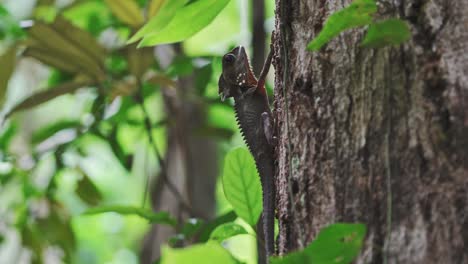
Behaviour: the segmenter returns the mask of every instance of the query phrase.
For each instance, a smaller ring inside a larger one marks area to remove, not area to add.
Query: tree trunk
[[[168,129],[168,145],[165,157],[166,171],[162,171],[152,187],[151,198],[151,203],[155,211],[166,211],[177,218],[177,222],[181,224],[179,230],[189,218],[195,217],[205,221],[212,219],[215,215],[215,187],[218,174],[217,151],[216,140],[197,133],[206,122],[206,107],[201,100],[192,99],[197,98],[194,85],[194,76],[190,75],[179,80],[176,90],[167,88],[163,93],[164,103],[169,120]],[[160,256],[160,248],[170,240],[178,232],[174,228],[166,226],[155,224],[147,234],[144,240],[140,257],[140,263],[145,264],[154,263]],[[161,173],[165,173],[166,176],[182,197],[177,197],[165,181]],[[179,246],[186,246],[194,241],[186,239]]]
[[[275,105],[279,128],[277,187],[277,206],[280,230],[278,241],[279,254],[283,254],[305,246],[314,239],[321,228],[335,222],[361,222],[366,224],[368,229],[365,245],[357,263],[468,263],[468,15],[468,1],[424,0],[388,1],[378,9],[387,17],[398,17],[405,20],[411,28],[412,38],[402,46],[377,49],[365,49],[359,45],[363,37],[362,29],[348,31],[333,40],[319,52],[306,51],[306,44],[317,35],[330,14],[348,5],[351,1],[296,0],[292,1],[277,0],[277,21],[275,37],[275,60],[276,74]]]

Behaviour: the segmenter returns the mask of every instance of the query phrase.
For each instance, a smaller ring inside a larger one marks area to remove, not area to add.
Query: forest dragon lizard
[[[261,180],[263,192],[263,229],[265,241],[265,247],[267,255],[270,256],[274,254],[274,213],[275,204],[274,166],[273,121],[265,86],[265,79],[270,67],[272,58],[272,51],[270,51],[258,80],[257,80],[252,71],[248,57],[243,46],[239,46],[223,56],[222,63],[222,73],[219,79],[219,94],[223,102],[226,98],[233,97],[235,102],[234,106],[236,118],[241,132],[250,151],[254,158]]]

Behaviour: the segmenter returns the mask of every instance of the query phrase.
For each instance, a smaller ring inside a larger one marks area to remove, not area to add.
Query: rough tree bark
[[[363,30],[353,30],[340,35],[319,52],[306,52],[306,45],[321,29],[326,18],[352,1],[295,0],[291,1],[277,0],[277,19],[275,44],[276,60],[275,106],[279,123],[279,135],[277,185],[277,203],[280,231],[278,239],[278,248],[280,255],[302,247],[313,239],[322,227],[335,222],[363,222],[369,227],[364,249],[356,263],[468,263],[468,15],[468,1],[424,0],[403,0],[385,1],[379,8],[382,17],[399,17],[408,22],[412,32],[412,39],[400,47],[389,47],[378,49],[364,49],[358,45],[363,37]]]

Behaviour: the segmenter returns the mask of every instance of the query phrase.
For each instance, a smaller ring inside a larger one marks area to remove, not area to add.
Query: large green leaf
[[[370,25],[369,29],[362,43],[363,46],[370,47],[374,48],[381,47],[388,45],[398,45],[404,42],[410,38],[411,34],[407,24],[403,20],[393,18],[381,22],[375,23]]]
[[[228,4],[229,0],[199,0],[185,6],[178,11],[168,25],[161,30],[154,33],[147,34],[140,43],[139,46],[149,46],[168,43],[172,43],[182,41],[192,36],[211,23],[214,19],[224,8]]]
[[[237,235],[243,234],[247,234],[247,231],[241,225],[231,222],[232,223],[227,223],[219,226],[214,230],[213,231],[210,236],[210,239],[220,241],[224,240]]]
[[[156,3],[152,3],[150,7],[150,11],[154,14],[147,24],[146,24],[133,36],[128,40],[128,43],[132,43],[140,39],[148,34],[155,34],[160,31],[169,24],[169,23],[173,18],[177,11],[185,5],[189,0],[154,0],[157,1],[163,1],[162,6],[158,8],[158,12],[154,11]]]
[[[372,21],[373,15],[377,10],[377,6],[374,0],[354,0],[349,6],[333,14],[329,17],[325,23],[324,27],[317,37],[308,44],[307,49],[315,51],[319,50],[325,44],[345,30],[356,27],[364,26],[370,24]]]
[[[165,224],[174,226],[177,222],[166,212],[155,212],[138,207],[128,206],[122,206],[116,205],[114,206],[104,206],[92,208],[88,210],[83,214],[87,215],[91,215],[105,213],[112,212],[124,215],[136,215],[146,219],[152,223]]]
[[[231,264],[239,263],[231,255],[227,250],[217,243],[213,242],[209,242],[205,244],[200,244],[185,248],[181,249],[174,249],[166,246],[162,248],[161,264],[197,264],[214,263]]]
[[[333,224],[321,230],[317,238],[302,251],[291,253],[283,257],[276,257],[271,259],[271,264],[307,264],[311,263],[316,264],[328,264],[332,263],[337,264],[342,264],[351,263],[356,258],[360,251],[362,246],[366,231],[365,225],[361,224],[351,224],[339,223],[337,224]]]
[[[233,207],[236,214],[252,226],[256,224],[262,211],[263,206],[262,201],[262,192],[260,180],[256,169],[254,160],[249,151],[245,148],[238,148],[231,151],[226,155],[222,180],[224,192],[228,201],[230,202]]]

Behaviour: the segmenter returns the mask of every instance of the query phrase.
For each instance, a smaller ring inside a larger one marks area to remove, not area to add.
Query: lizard
[[[245,142],[254,158],[256,166],[260,176],[263,193],[263,211],[262,215],[263,225],[263,230],[265,241],[265,250],[268,256],[274,255],[274,222],[275,204],[274,165],[274,151],[273,120],[265,87],[265,79],[270,67],[273,54],[271,50],[266,60],[258,80],[256,78],[252,71],[248,56],[244,47],[238,46],[223,56],[222,61],[222,72],[218,83],[220,96],[222,101],[229,97],[234,97],[234,108],[237,122]]]

